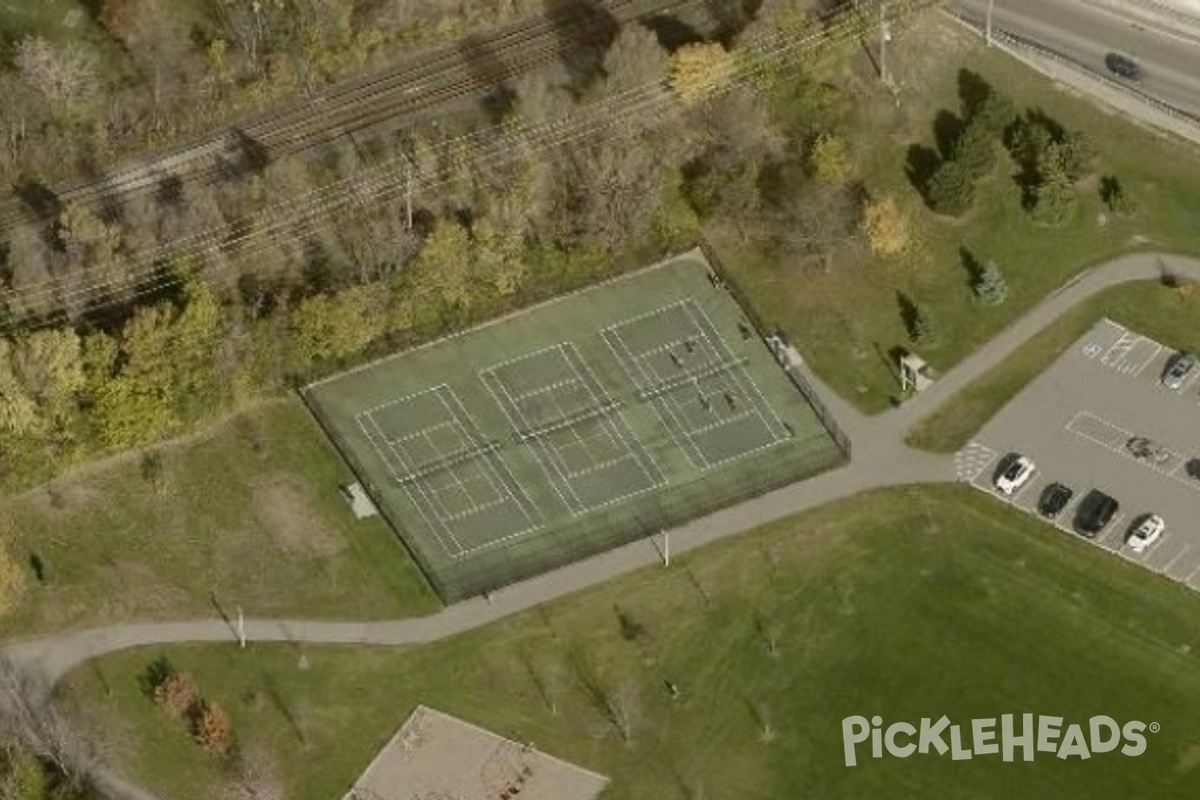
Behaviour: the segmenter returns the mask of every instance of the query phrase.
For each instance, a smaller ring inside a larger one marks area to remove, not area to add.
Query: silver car
[[[1197,366],[1197,358],[1195,354],[1186,351],[1179,353],[1172,359],[1162,377],[1163,386],[1172,390],[1177,390],[1181,388],[1187,378]]]

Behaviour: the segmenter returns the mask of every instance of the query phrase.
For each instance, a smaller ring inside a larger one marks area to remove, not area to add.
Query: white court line
[[[373,414],[381,409],[402,403],[409,402],[428,393],[435,392],[447,384],[440,384],[413,393],[396,398],[359,412],[359,414]]]
[[[564,360],[576,374],[593,402],[603,408],[609,407],[611,399],[586,362],[581,358],[573,345],[569,343],[561,344]],[[613,415],[605,414],[602,419],[613,427],[625,448],[632,456],[653,488],[665,485],[665,475],[654,461],[652,455],[638,444],[644,456],[657,474],[657,479],[652,476],[633,447],[629,443],[621,429],[624,424],[624,417],[617,411]],[[602,396],[598,396],[588,381],[588,377],[594,382]],[[570,355],[573,355],[577,363],[573,363]],[[629,435],[633,436],[632,430]],[[615,416],[616,420],[611,419]]]
[[[509,412],[509,405],[512,401],[511,396],[500,378],[489,368],[478,373],[481,381],[492,396],[513,429],[517,434],[523,445],[529,441],[522,432],[522,425],[529,425],[519,407],[512,405],[512,413]],[[533,452],[548,480],[572,516],[578,516],[550,472],[551,467],[558,473],[558,466],[549,461],[549,454],[545,453],[546,458],[534,448],[530,447]],[[559,473],[559,478],[564,487],[574,498],[577,505],[583,505],[564,476]],[[499,396],[487,378],[495,380],[507,401]],[[531,439],[544,452],[545,443],[541,438],[536,436]],[[521,424],[512,415],[517,414]]]
[[[444,532],[454,544],[457,550],[452,550],[438,532],[438,525],[431,522],[423,507],[411,490],[410,483],[402,480],[397,476],[389,461],[378,448],[374,439],[359,419],[360,427],[365,435],[375,448],[377,453],[384,462],[389,472],[406,493],[411,503],[416,509],[431,532],[450,558],[458,558],[461,554],[462,548],[446,525],[438,520]],[[427,506],[433,511],[434,507],[425,493],[423,487],[417,486]],[[375,428],[381,439],[385,438],[375,425],[373,419],[368,417]],[[402,464],[407,470],[408,464]]]
[[[426,436],[428,442],[428,432],[447,427],[453,428],[453,422],[440,422],[433,425],[421,428],[416,431],[394,439],[385,439],[389,446],[401,443],[418,436]],[[378,424],[372,415],[372,422],[378,430],[379,428]],[[440,452],[439,448],[433,448]]]
[[[1136,377],[1140,375],[1146,367],[1150,365],[1163,349],[1163,347],[1156,342],[1152,342],[1155,348],[1151,355],[1131,374]]]
[[[503,459],[498,457],[497,459],[521,496],[529,505],[529,509],[513,493],[491,459],[485,459],[489,469],[530,524],[529,528],[524,529],[521,533],[540,527],[543,515],[527,489],[509,469]],[[460,421],[465,420],[474,430],[479,431],[478,425],[469,413],[454,390],[447,385],[446,389],[458,410],[457,413],[449,404],[441,392],[439,398],[450,415]],[[472,443],[478,446],[478,440],[467,426],[463,425]],[[533,515],[529,514],[532,509]],[[461,412],[461,419],[458,412]]]
[[[699,470],[707,470],[710,466],[706,457],[690,439],[687,444],[691,445],[691,449],[678,438],[672,425],[668,422],[663,413],[663,408],[681,432],[686,429],[670,407],[658,402],[662,395],[651,400],[670,436],[678,448],[684,453],[695,468]],[[608,336],[602,335],[616,359],[640,391],[647,391],[652,388],[648,380],[646,384],[642,384],[632,373],[631,364],[649,380],[649,375],[641,367],[623,339],[617,331],[609,329],[605,332],[612,334],[629,359],[622,358],[612,340]],[[703,465],[697,460],[697,456],[704,461]]]

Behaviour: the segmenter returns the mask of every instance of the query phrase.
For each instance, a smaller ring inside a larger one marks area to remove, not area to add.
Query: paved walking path
[[[895,410],[869,418],[854,408],[805,368],[804,372],[852,442],[854,457],[849,465],[712,514],[671,531],[671,551],[678,554],[784,517],[871,489],[909,483],[955,481],[953,457],[920,452],[904,446],[904,435],[909,428],[1081,301],[1110,286],[1134,280],[1161,278],[1164,272],[1200,281],[1200,260],[1156,254],[1139,254],[1122,257],[1082,274],[1055,292],[924,392]],[[645,539],[496,592],[489,600],[477,599],[456,604],[426,617],[388,621],[246,620],[244,630],[248,641],[391,645],[428,642],[463,632],[642,567],[662,563],[657,543]],[[236,639],[235,625],[229,620],[207,620],[117,625],[8,644],[0,651],[53,683],[84,661],[109,652],[144,645]]]

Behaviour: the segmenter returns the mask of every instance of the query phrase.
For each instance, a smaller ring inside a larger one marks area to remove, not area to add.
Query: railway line
[[[168,178],[188,184],[213,182],[252,163],[292,155],[399,117],[416,115],[485,92],[513,78],[548,65],[579,50],[601,44],[622,24],[699,5],[702,0],[609,0],[595,12],[568,19],[543,15],[526,19],[407,60],[386,73],[334,85],[303,102],[247,121],[195,144],[150,157],[104,177],[64,187],[55,193],[61,203],[118,202],[142,192],[154,191]],[[0,233],[25,222],[45,219],[15,198],[0,203]]]

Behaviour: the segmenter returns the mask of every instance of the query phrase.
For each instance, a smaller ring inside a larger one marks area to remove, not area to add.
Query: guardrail
[[[993,27],[991,35],[993,42],[1013,49],[1028,51],[1033,54],[1062,64],[1085,74],[1089,78],[1145,104],[1160,112],[1193,128],[1200,134],[1200,115],[1191,112],[1165,102],[1130,84],[1116,80],[1085,63],[1040,44],[1026,37]],[[982,34],[983,30],[980,25],[955,10],[944,8],[943,12],[965,26]]]

